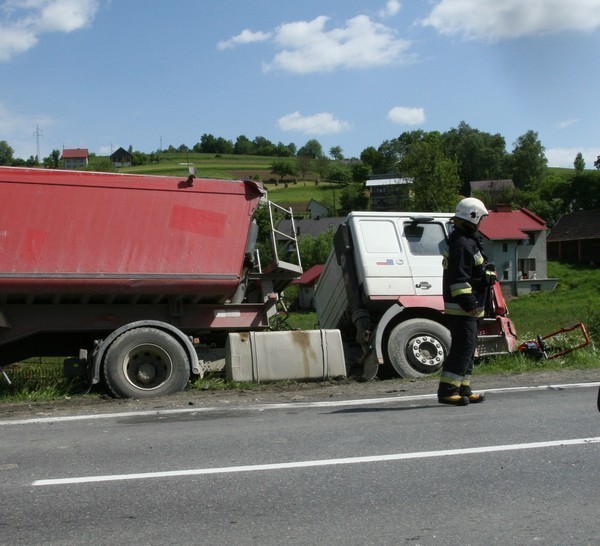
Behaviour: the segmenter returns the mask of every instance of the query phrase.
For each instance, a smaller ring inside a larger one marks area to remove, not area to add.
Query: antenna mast
[[[40,137],[44,138],[43,137],[43,131],[38,127],[40,126],[36,125],[36,131],[33,133],[36,138],[36,157],[35,159],[37,164],[40,164]]]

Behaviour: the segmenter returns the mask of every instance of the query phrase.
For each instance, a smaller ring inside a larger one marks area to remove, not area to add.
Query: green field
[[[334,200],[337,207],[343,186],[326,181],[320,182],[318,174],[309,172],[304,179],[289,180],[288,185],[275,183],[275,177],[271,172],[271,165],[277,158],[258,156],[205,154],[190,152],[189,154],[179,153],[162,153],[160,162],[137,166],[116,168],[118,172],[124,173],[187,177],[189,172],[189,167],[194,167],[196,178],[257,179],[262,181],[270,200],[286,208],[292,207],[295,214],[304,214],[309,200],[314,199],[334,209]],[[90,163],[91,170],[101,161],[105,162],[108,158],[91,158]]]

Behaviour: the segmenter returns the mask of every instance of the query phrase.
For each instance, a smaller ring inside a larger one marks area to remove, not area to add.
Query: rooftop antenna
[[[33,133],[36,138],[36,157],[35,159],[37,164],[40,164],[40,137],[44,138],[43,137],[43,131],[38,127],[40,126],[36,125],[36,131]]]

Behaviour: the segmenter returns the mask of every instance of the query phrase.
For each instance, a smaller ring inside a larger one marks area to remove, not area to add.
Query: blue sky
[[[600,0],[301,0],[0,0],[0,140],[7,140],[19,158],[37,154],[35,129],[39,126],[41,158],[55,149],[84,147],[100,155],[122,146],[149,152],[172,145],[194,145],[205,132],[234,141],[240,134],[300,146],[315,137],[327,153],[332,146],[341,146],[345,157],[357,157],[362,150],[411,130],[446,131],[464,121],[479,130],[504,136],[510,152],[516,139],[531,129],[538,133],[551,166],[573,167],[574,156],[581,151],[589,169],[600,154],[599,108],[600,68]]]

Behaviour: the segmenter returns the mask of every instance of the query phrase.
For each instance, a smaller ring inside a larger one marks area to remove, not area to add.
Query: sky
[[[446,132],[463,122],[480,131],[504,136],[509,153],[520,136],[533,129],[545,148],[549,166],[573,168],[574,157],[581,152],[589,169],[600,154],[600,27],[600,0],[214,0],[0,0],[0,135],[15,151],[15,157],[48,156],[53,149],[88,148],[91,153],[107,155],[121,146],[148,153],[171,146],[194,146],[204,133],[228,139],[264,137],[275,143],[302,145],[317,138],[326,154],[333,146],[340,146],[345,157],[359,157],[362,151],[413,130]]]

